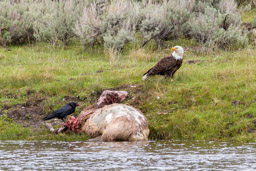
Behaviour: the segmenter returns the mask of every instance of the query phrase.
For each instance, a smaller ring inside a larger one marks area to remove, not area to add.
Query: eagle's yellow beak
[[[175,51],[176,49],[177,48],[173,47],[172,46],[171,51]]]

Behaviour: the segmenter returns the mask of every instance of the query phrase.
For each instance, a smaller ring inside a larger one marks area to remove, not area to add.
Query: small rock
[[[190,60],[185,63],[189,64],[195,64],[200,63],[200,60]]]
[[[95,72],[99,73],[102,73],[104,71],[102,70],[99,70]]]
[[[237,105],[240,105],[242,103],[239,101],[233,101],[232,104],[233,106]]]

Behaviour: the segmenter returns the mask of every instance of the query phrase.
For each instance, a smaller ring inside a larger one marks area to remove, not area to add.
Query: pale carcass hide
[[[101,136],[101,141],[137,141],[148,140],[149,131],[148,126],[148,122],[146,118],[140,111],[133,107],[127,105],[121,104],[111,104],[113,105],[108,105],[102,108],[95,111],[87,120],[82,128],[82,130],[92,137]]]
[[[94,138],[95,137],[101,136],[100,140],[105,141],[137,141],[148,140],[149,131],[148,126],[148,122],[145,116],[137,109],[131,106],[123,104],[117,104],[123,101],[129,94],[125,91],[115,91],[105,90],[95,104],[92,107],[84,109],[77,118],[70,116],[68,120],[64,125],[65,129],[63,130],[70,130],[74,132],[84,132]]]

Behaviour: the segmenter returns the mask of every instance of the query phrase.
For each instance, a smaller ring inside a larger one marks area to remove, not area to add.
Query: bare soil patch
[[[37,128],[43,123],[42,118],[48,114],[50,114],[45,112],[44,111],[44,101],[48,98],[46,94],[42,94],[42,92],[36,92],[32,90],[27,90],[28,99],[27,99],[25,103],[16,105],[13,105],[5,104],[0,112],[0,115],[6,113],[8,117],[14,120],[14,122],[22,124],[24,127],[28,127]],[[126,101],[131,105],[138,106],[138,102],[143,99],[140,98],[143,92],[143,88],[142,85],[121,85],[123,86],[112,88],[99,90],[94,92],[90,94],[86,100],[90,100],[88,101],[92,104],[96,103],[95,102],[100,96],[104,90],[123,90],[128,92],[129,94]],[[75,97],[68,96],[64,96],[62,100],[69,102],[73,101],[77,102],[81,102],[85,100],[80,98],[79,96]],[[61,121],[57,121],[53,119],[53,120],[49,122],[55,123],[60,124],[63,122]],[[18,96],[11,94],[9,95],[12,99]]]

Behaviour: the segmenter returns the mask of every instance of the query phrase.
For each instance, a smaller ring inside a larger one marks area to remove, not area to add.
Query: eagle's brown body
[[[166,57],[162,59],[153,67],[147,71],[144,75],[150,76],[159,75],[165,75],[163,76],[167,77],[173,78],[173,76],[177,70],[181,67],[183,61],[182,57],[181,59],[175,59],[172,54],[171,56]]]

